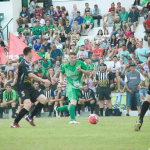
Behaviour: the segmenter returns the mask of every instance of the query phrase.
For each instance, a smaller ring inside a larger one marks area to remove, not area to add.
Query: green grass
[[[138,117],[104,117],[99,118],[98,124],[94,125],[90,124],[87,117],[81,117],[76,119],[82,124],[78,125],[68,125],[69,118],[59,118],[61,119],[53,118],[35,118],[36,127],[29,126],[31,125],[23,119],[20,123],[21,128],[10,128],[10,124],[14,121],[11,119],[0,119],[0,150],[148,150],[150,147],[150,117],[145,117],[144,123],[140,132],[135,132],[133,128]]]

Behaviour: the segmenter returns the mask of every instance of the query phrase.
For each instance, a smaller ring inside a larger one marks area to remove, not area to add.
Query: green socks
[[[71,119],[71,121],[74,121],[75,119],[75,113],[74,115],[75,109],[75,105],[71,104],[70,107],[69,111]]]
[[[68,105],[63,105],[65,106],[59,107],[58,106],[57,111],[68,111]]]

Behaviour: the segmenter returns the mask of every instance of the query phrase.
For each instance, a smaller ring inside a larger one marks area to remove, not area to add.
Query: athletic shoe
[[[20,128],[19,124],[17,123],[12,123],[11,126],[11,128]]]
[[[80,117],[80,114],[78,114],[77,117]]]
[[[56,117],[59,118],[60,118],[59,113],[58,115],[57,107],[54,107],[54,109],[56,113]]]
[[[140,129],[142,125],[143,121],[139,120],[138,120],[134,128],[136,132],[137,131],[140,131]]]
[[[27,121],[33,126],[35,126],[34,121],[33,123],[34,119],[28,116],[25,117],[26,121]]]
[[[131,116],[128,114],[126,114],[126,116]]]
[[[81,124],[79,122],[75,121],[70,121],[69,124]]]

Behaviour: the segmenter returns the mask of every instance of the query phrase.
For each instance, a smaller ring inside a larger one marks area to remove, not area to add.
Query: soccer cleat
[[[54,107],[54,109],[56,113],[56,117],[59,118],[60,118],[59,113],[58,115],[57,107]]]
[[[80,114],[78,114],[77,117],[80,117]]]
[[[140,131],[140,129],[142,125],[143,121],[139,120],[138,120],[134,128],[136,132],[137,131]]]
[[[28,116],[25,117],[26,121],[27,121],[33,126],[35,126],[34,121],[33,123],[34,119]]]
[[[80,123],[74,120],[75,121],[70,121],[69,124],[80,124]]]
[[[20,128],[19,124],[17,123],[12,123],[11,126],[11,128]]]
[[[126,114],[126,116],[131,116],[128,114]]]

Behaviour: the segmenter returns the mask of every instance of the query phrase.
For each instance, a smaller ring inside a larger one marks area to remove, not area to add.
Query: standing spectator
[[[96,5],[95,3],[94,8],[92,12],[92,15],[94,20],[97,19],[97,26],[100,27],[100,19],[102,19],[100,7],[99,9],[97,3]]]
[[[135,70],[136,67],[134,63],[130,64],[130,72],[128,72],[125,76],[125,84],[127,91],[127,98],[126,100],[127,112],[126,116],[129,116],[129,110],[131,106],[133,100],[137,101],[136,102],[137,110],[138,110],[138,114],[142,113],[141,112],[140,106],[141,106],[140,100],[139,97],[140,99],[139,91],[140,87],[141,86],[143,86],[145,82],[145,79],[142,74],[136,71]],[[143,81],[141,85],[140,83],[140,81]],[[139,83],[140,85],[139,87]]]
[[[139,12],[138,13],[135,9],[135,6],[132,6],[132,11],[129,13],[128,18],[128,25],[131,26],[133,25],[133,32],[135,32],[136,28],[138,25],[140,21],[140,17]]]
[[[92,16],[91,16],[89,11],[88,11],[86,16],[84,18],[82,26],[83,34],[83,35],[87,36],[89,32],[94,26],[94,21]],[[86,33],[85,35],[85,29],[87,29],[88,28],[87,32]]]
[[[83,17],[80,15],[80,11],[77,11],[77,17],[74,19],[78,21],[78,25],[82,25],[83,21]]]
[[[110,13],[103,15],[103,19],[102,17],[103,21],[103,29],[106,30],[106,27],[112,27],[115,20],[116,20],[117,14],[115,14],[115,10],[113,8]],[[107,21],[105,21],[105,17],[107,16]]]
[[[40,38],[40,40],[43,34],[43,27],[38,24],[40,24],[40,20],[36,20],[36,26],[33,27],[32,32],[32,40],[35,40]]]
[[[103,116],[104,103],[104,99],[106,99],[108,103],[109,111],[109,115],[112,116],[112,110],[111,95],[110,85],[112,82],[112,78],[110,73],[106,71],[106,64],[102,63],[101,65],[100,63],[100,70],[96,75],[96,82],[98,85],[98,93],[97,93],[99,98],[98,98],[100,102],[100,106],[99,104],[100,110],[100,115]]]
[[[147,61],[147,57],[149,56],[148,51],[147,49],[143,47],[143,41],[140,41],[139,43],[139,47],[136,51],[136,55],[139,57],[140,61],[140,63],[142,63]]]
[[[62,52],[58,49],[56,49],[56,45],[53,45],[52,48],[51,55],[50,55],[52,63],[54,64],[56,61],[57,60],[61,61],[62,57]]]
[[[83,13],[83,17],[84,17],[88,14],[86,13],[89,12],[91,16],[92,14],[92,10],[93,9],[89,8],[89,3],[85,3],[85,9]]]
[[[62,11],[60,10],[60,6],[56,6],[56,11],[55,15],[54,20],[57,21],[62,17]]]
[[[20,15],[18,19],[17,18],[17,22],[19,26],[19,28],[22,28],[21,23],[22,22],[26,25],[27,22],[29,18],[28,19],[29,16],[28,11],[27,11],[25,6],[23,6],[23,8],[21,12],[20,11]]]
[[[47,13],[51,16],[52,19],[54,19],[56,12],[53,7],[53,5],[51,5],[50,8]]]

